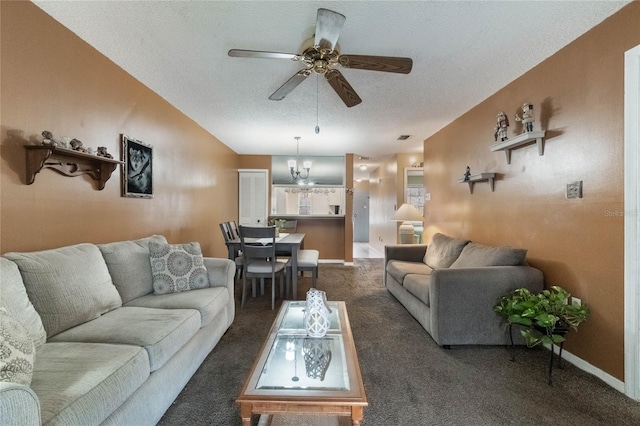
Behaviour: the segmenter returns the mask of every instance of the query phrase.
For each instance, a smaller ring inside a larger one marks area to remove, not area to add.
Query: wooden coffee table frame
[[[349,416],[353,425],[360,425],[363,418],[363,409],[368,405],[356,352],[355,346],[344,302],[337,302],[341,331],[345,353],[345,362],[348,374],[349,390],[272,389],[255,389],[276,338],[290,301],[284,301],[256,360],[253,365],[236,401],[239,405],[243,426],[250,426],[253,414],[269,414],[308,413],[345,416]]]

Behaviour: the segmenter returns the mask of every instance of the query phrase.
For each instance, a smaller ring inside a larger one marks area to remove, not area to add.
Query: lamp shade
[[[422,215],[416,207],[411,204],[404,203],[395,213],[391,219],[393,221],[425,221]]]

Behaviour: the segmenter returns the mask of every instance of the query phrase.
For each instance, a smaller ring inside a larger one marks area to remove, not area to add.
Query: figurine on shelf
[[[463,177],[463,178],[465,182],[469,181],[470,177],[470,167],[468,166],[467,165],[465,173]]]
[[[506,115],[502,110],[497,115],[496,125],[495,130],[494,137],[495,141],[504,141],[508,139],[507,134],[507,129],[509,125],[508,119]]]
[[[112,159],[113,157],[112,155],[107,152],[107,148],[105,147],[98,147],[97,150],[96,155],[98,156]]]
[[[55,141],[54,141],[52,132],[46,130],[41,133],[41,134],[43,138],[43,144],[50,144],[55,145]]]
[[[523,123],[524,129],[523,133],[532,132],[533,130],[533,124],[534,120],[533,111],[533,104],[524,103],[522,107],[522,117],[519,117],[516,113],[515,120]]]
[[[46,130],[41,133],[41,134],[43,138],[42,144],[45,145],[51,145],[55,147],[67,148],[65,147],[67,147],[64,141],[59,141],[55,139],[54,139],[53,135],[51,131]]]
[[[70,144],[72,150],[85,153],[87,152],[87,149],[83,147],[83,143],[79,140],[74,138],[69,142],[69,146]]]

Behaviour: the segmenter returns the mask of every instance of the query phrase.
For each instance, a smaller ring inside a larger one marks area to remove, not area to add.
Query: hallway
[[[353,244],[353,255],[354,259],[359,258],[384,258],[384,254],[374,249],[369,243],[355,242]]]

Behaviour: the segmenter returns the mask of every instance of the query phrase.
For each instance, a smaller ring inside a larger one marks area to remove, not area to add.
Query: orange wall
[[[154,233],[163,234],[172,242],[200,241],[205,255],[226,257],[226,249],[217,223],[237,217],[237,181],[238,155],[218,140],[31,3],[25,2],[1,2],[1,158],[0,162],[1,192],[0,252],[46,249],[81,242],[98,243],[143,237]],[[93,181],[86,176],[69,178],[47,169],[40,171],[32,185],[25,185],[25,144],[39,143],[41,132],[46,129],[58,136],[76,137],[89,147],[106,146],[116,159],[121,157],[119,135],[123,133],[154,146],[154,199],[121,198],[120,167],[116,170],[102,191],[96,190]]]
[[[590,319],[580,327],[579,333],[570,333],[565,348],[574,354],[619,379],[624,381],[623,215],[623,78],[624,52],[640,43],[640,2],[634,2],[483,102],[424,142],[425,184],[432,200],[425,204],[426,240],[436,232],[465,237],[484,244],[503,244],[527,248],[530,263],[544,272],[547,287],[559,284],[588,304],[592,312]],[[491,153],[496,112],[504,109],[510,120],[509,136],[513,138],[521,129],[512,118],[524,102],[533,103],[536,119],[534,130],[547,130],[543,156],[538,156],[535,144],[513,150],[510,166],[502,152]],[[464,173],[468,164],[472,173],[495,172],[499,175],[493,193],[486,182],[476,183],[472,196],[467,185],[456,182]],[[565,199],[566,183],[583,180],[584,194],[583,199]]]

